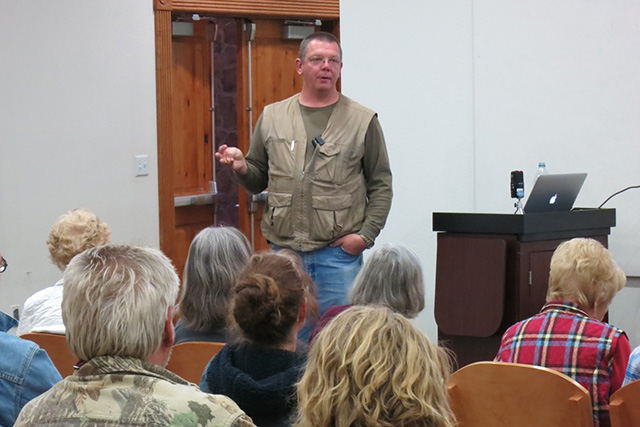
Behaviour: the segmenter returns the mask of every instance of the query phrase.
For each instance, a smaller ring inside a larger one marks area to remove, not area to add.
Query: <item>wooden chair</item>
[[[634,381],[621,388],[612,394],[610,398],[610,418],[612,427],[623,427],[636,426],[640,425],[640,405],[637,404],[640,402],[640,381]]]
[[[210,360],[224,347],[225,343],[207,342],[193,341],[195,342],[186,342],[178,344],[173,347],[171,356],[166,368],[190,382],[199,384],[203,371]]]
[[[496,362],[477,362],[463,368],[452,374],[449,384],[449,395],[452,409],[459,423],[459,427],[509,427],[516,426],[539,427],[552,427],[593,426],[593,417],[590,397],[586,389],[572,379],[554,370],[530,365]]]
[[[68,346],[65,335],[61,334],[55,334],[40,332],[30,332],[20,336],[20,338],[34,342],[47,352],[53,363],[63,378],[73,374],[74,370],[74,365],[78,362],[78,358],[72,353]]]

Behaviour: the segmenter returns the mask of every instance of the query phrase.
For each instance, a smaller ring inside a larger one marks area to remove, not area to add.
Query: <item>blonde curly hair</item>
[[[312,427],[383,426],[413,426],[450,427],[456,424],[448,402],[447,383],[452,368],[448,354],[441,348],[433,344],[403,316],[381,306],[354,306],[335,317],[320,333],[312,344],[305,372],[298,385],[298,413],[296,426]]]
[[[53,225],[48,238],[46,242],[49,250],[51,261],[63,272],[73,257],[87,249],[109,243],[111,235],[108,225],[100,220],[93,212],[87,209],[80,208],[71,210],[65,214],[61,215],[56,223]]]
[[[590,238],[575,238],[560,244],[554,252],[551,259],[549,285],[547,293],[547,301],[558,299],[565,299],[577,303],[584,309],[588,310],[594,307],[596,303],[603,305],[608,305],[614,297],[626,284],[626,277],[624,273],[612,258],[608,250],[599,242]]]

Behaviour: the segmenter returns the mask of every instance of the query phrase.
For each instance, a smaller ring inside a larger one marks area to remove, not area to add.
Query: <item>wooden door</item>
[[[177,271],[182,275],[190,243],[195,235],[204,228],[214,223],[215,219],[214,200],[210,195],[210,184],[213,180],[213,147],[211,75],[211,57],[214,25],[206,21],[195,21],[193,25],[193,36],[173,36],[172,41],[172,156],[173,190],[175,205],[175,226],[173,239],[174,245],[172,258]]]
[[[181,275],[190,243],[199,230],[219,220],[221,224],[232,225],[239,223],[246,236],[251,236],[248,218],[246,194],[242,188],[238,197],[229,173],[221,168],[212,173],[215,162],[209,163],[215,149],[214,144],[239,145],[246,152],[249,146],[249,132],[265,104],[287,97],[299,89],[272,94],[268,99],[258,95],[253,119],[248,120],[247,84],[249,80],[246,66],[248,57],[247,45],[232,47],[216,41],[216,99],[220,96],[218,92],[218,78],[226,88],[234,77],[238,92],[230,99],[227,95],[224,102],[218,101],[218,107],[223,107],[225,127],[231,124],[238,127],[232,131],[221,125],[215,131],[223,134],[219,141],[213,141],[210,109],[211,81],[206,79],[211,71],[210,44],[219,31],[214,33],[206,21],[224,19],[237,19],[236,37],[242,37],[242,25],[246,20],[258,17],[271,22],[269,33],[265,33],[266,26],[258,25],[257,46],[268,40],[276,44],[280,41],[280,31],[285,19],[323,20],[321,29],[338,35],[339,17],[339,0],[300,1],[296,0],[257,0],[248,4],[231,0],[205,0],[175,1],[154,0],[157,103],[160,249],[171,258]],[[287,57],[285,62],[277,61],[267,64],[262,56],[263,49],[258,49],[252,56],[254,61],[260,65],[261,71],[253,67],[258,81],[262,81],[263,73],[271,73],[270,86],[272,90],[283,86],[279,69],[295,72],[293,61],[297,55]],[[175,198],[192,194],[204,195],[209,191],[208,184],[215,174],[219,193],[215,205],[175,206]],[[194,22],[194,37],[172,37],[172,21],[181,15],[183,19],[199,12],[204,22]],[[225,51],[223,63],[244,72],[219,67],[218,48]],[[254,221],[258,234],[262,206]],[[300,41],[286,42],[296,52]],[[234,61],[225,55],[229,52],[238,53]],[[219,125],[222,116],[219,109],[215,118]],[[262,238],[258,248],[266,248],[266,242]],[[237,142],[235,130],[239,133]]]

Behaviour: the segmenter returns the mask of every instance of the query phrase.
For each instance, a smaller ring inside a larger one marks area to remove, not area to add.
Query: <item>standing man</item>
[[[269,192],[261,227],[263,234],[276,250],[283,247],[295,250],[302,258],[306,269],[318,287],[320,315],[330,306],[346,304],[348,289],[362,264],[362,252],[373,245],[387,218],[392,198],[392,178],[383,134],[375,112],[340,94],[336,87],[342,67],[342,51],[338,40],[331,33],[315,32],[302,41],[295,66],[303,81],[301,93],[267,106],[258,120],[246,159],[238,148],[221,145],[216,156],[223,165],[230,165],[244,187],[255,194],[268,188]],[[310,331],[301,333],[301,338],[307,338]]]

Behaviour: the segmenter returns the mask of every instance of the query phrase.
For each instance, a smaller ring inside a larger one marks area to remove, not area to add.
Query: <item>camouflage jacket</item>
[[[241,427],[254,425],[232,400],[223,396],[207,394],[178,376],[161,367],[138,359],[106,356],[95,358],[85,364],[74,373],[25,406],[17,420],[15,426],[51,426],[55,425],[86,426],[237,426]]]

